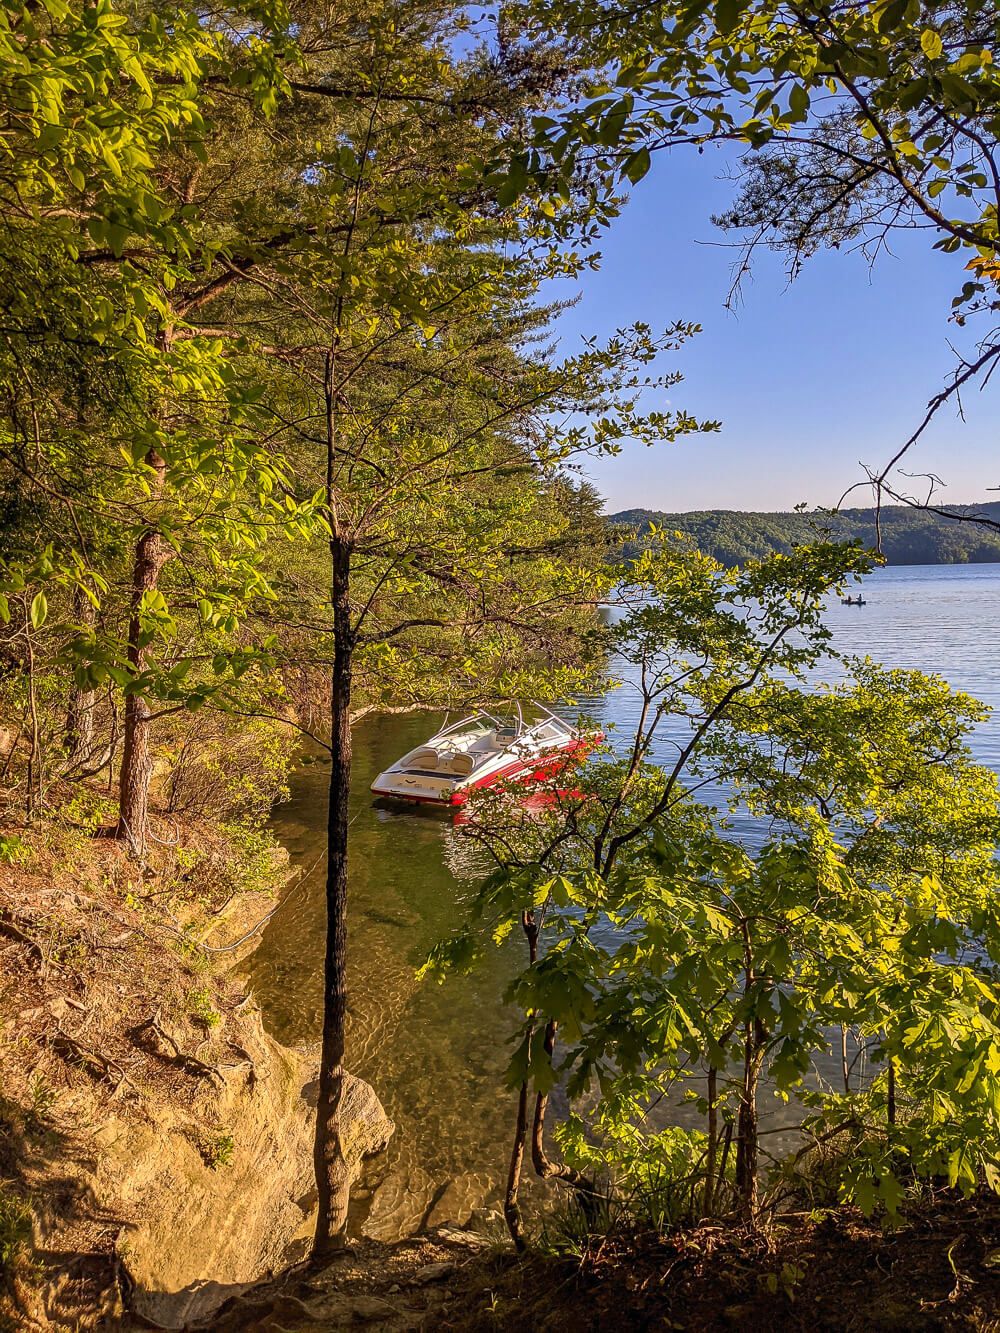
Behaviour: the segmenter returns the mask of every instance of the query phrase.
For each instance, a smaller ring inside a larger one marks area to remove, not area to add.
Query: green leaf
[[[650,152],[646,147],[642,147],[631,154],[623,166],[623,173],[632,184],[636,184],[648,173],[651,163]]]
[[[874,1210],[876,1198],[876,1189],[875,1182],[869,1178],[862,1178],[854,1184],[852,1192],[854,1200],[865,1215],[870,1217]]]
[[[908,0],[891,0],[876,14],[875,25],[878,32],[883,35],[890,32],[896,28],[904,18],[908,5]]]
[[[809,93],[803,85],[796,84],[792,87],[789,97],[789,105],[791,117],[796,121],[802,121],[806,119],[810,103]]]
[[[928,59],[938,59],[943,53],[943,44],[940,35],[934,29],[925,29],[921,35],[920,42],[922,50]]]
[[[979,98],[976,87],[963,78],[945,71],[937,76],[941,86],[941,90],[948,102],[959,108],[965,109],[978,105]]]
[[[747,6],[747,0],[718,0],[715,11],[715,18],[716,26],[721,34],[727,35],[733,31],[737,25],[741,13]]]
[[[901,111],[911,110],[920,104],[927,96],[930,89],[930,81],[928,77],[922,76],[903,85],[898,93],[898,104]],[[925,149],[930,147],[930,139],[924,143]]]
[[[48,608],[47,599],[44,592],[39,591],[32,601],[30,609],[30,620],[33,627],[37,630],[44,624],[48,614]]]
[[[530,1045],[530,1032],[526,1032],[524,1036],[513,1053],[503,1079],[507,1087],[516,1088],[528,1081]]]
[[[879,1178],[879,1192],[889,1214],[894,1217],[898,1215],[899,1205],[904,1196],[905,1192],[903,1187],[894,1175],[886,1173]]]

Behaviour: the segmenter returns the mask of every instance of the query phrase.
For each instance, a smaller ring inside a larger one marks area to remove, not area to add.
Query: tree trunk
[[[579,1192],[582,1205],[592,1211],[595,1193],[594,1183],[569,1164],[553,1162],[546,1153],[544,1143],[544,1129],[548,1095],[538,1092],[536,1098],[532,1131],[532,1160],[536,1173],[544,1179],[557,1179],[566,1183]],[[545,1028],[543,1045],[551,1063],[553,1058],[557,1029],[556,1019],[549,1019]]]
[[[94,744],[94,714],[96,703],[96,691],[92,688],[83,688],[75,684],[71,688],[67,709],[67,716],[64,734],[64,748],[66,753],[67,767],[71,768],[83,764],[90,758]],[[88,597],[79,588],[74,597],[74,616],[79,623],[88,626],[93,625],[95,616],[94,608]]]
[[[510,1160],[503,1209],[506,1224],[517,1253],[524,1253],[527,1248],[527,1239],[518,1198],[527,1131],[529,1085],[525,1081],[520,1087],[514,1140]]]
[[[123,729],[123,753],[119,779],[119,820],[115,836],[128,844],[135,855],[140,856],[145,852],[148,836],[148,803],[152,764],[150,754],[150,708],[147,699],[138,693],[128,693],[125,702]],[[135,549],[132,578],[131,609],[128,630],[127,660],[133,675],[142,674],[149,660],[147,646],[143,643],[139,611],[143,595],[156,590],[161,570],[170,557],[170,551],[156,527],[149,527],[138,539]],[[166,460],[152,447],[146,454],[145,462],[154,473],[149,493],[155,501],[162,496],[166,477]],[[160,353],[168,353],[171,341],[171,328],[166,324],[157,335],[157,348]]]
[[[34,646],[28,601],[25,595],[24,605],[27,677],[28,681],[29,731],[30,746],[26,779],[26,790],[25,809],[26,817],[30,819],[41,802],[42,788],[42,759],[36,685]]]
[[[887,1077],[887,1122],[890,1127],[894,1127],[896,1123],[896,1076],[894,1059],[891,1055],[888,1060]]]
[[[766,1034],[759,1020],[748,1020],[745,1030],[744,1065],[744,1076],[737,1118],[737,1150],[735,1168],[737,1194],[743,1221],[752,1224],[755,1220],[758,1208],[758,1175],[759,1135],[757,1101],[757,1088],[766,1048]]]
[[[707,1101],[708,1135],[703,1203],[702,1213],[705,1218],[711,1218],[715,1200],[715,1175],[718,1152],[718,1113],[717,1086],[718,1070],[712,1065],[708,1071]]]
[[[509,1165],[503,1211],[508,1231],[518,1253],[523,1253],[527,1247],[527,1239],[518,1198],[527,1135],[529,1086],[526,1079],[520,1087],[514,1140]],[[529,965],[536,963],[539,925],[532,910],[521,912],[521,925],[528,949]],[[529,1048],[534,1031],[534,1020],[528,1016],[525,1028],[525,1039]]]
[[[128,843],[134,853],[139,856],[145,851],[148,832],[148,802],[151,773],[149,703],[142,694],[129,692],[126,697],[124,716],[123,754],[119,780],[119,821],[115,837]],[[128,631],[127,659],[133,675],[140,675],[148,663],[148,650],[143,643],[139,610],[143,595],[156,589],[161,569],[169,557],[169,551],[158,531],[148,528],[136,543],[132,582],[131,609]],[[163,460],[156,457],[154,464],[163,473]]]
[[[67,709],[67,719],[64,737],[64,748],[66,752],[67,767],[74,768],[78,765],[86,762],[93,750],[95,691],[74,685],[71,691]]]
[[[343,1091],[347,992],[346,988],[348,865],[348,808],[352,760],[350,714],[353,643],[350,595],[350,545],[342,537],[331,539],[334,658],[331,679],[331,761],[328,822],[328,858],[326,888],[326,942],[324,972],[323,1029],[314,1159],[318,1196],[318,1216],[312,1256],[319,1259],[343,1247],[351,1183],[341,1137],[339,1118]]]

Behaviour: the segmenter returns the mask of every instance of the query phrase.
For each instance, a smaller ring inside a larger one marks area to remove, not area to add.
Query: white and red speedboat
[[[506,780],[521,783],[540,781],[558,771],[567,758],[587,752],[603,738],[598,734],[580,732],[541,705],[533,705],[544,715],[536,722],[525,721],[518,706],[514,718],[499,718],[483,709],[444,728],[377,776],[370,789],[377,796],[410,802],[442,806],[461,806],[472,792]]]

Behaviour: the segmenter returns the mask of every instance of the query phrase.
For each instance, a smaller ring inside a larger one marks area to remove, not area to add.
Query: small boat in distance
[[[842,604],[852,606],[862,606],[867,604],[866,600],[859,594],[857,598],[853,598],[850,596],[842,600]]]
[[[442,729],[380,773],[370,787],[375,796],[414,803],[442,806],[461,806],[472,792],[504,781],[527,782],[540,781],[558,771],[567,758],[587,752],[604,738],[599,734],[581,732],[541,705],[533,705],[543,716],[535,722],[525,721],[519,705],[513,717],[498,717],[483,709]]]

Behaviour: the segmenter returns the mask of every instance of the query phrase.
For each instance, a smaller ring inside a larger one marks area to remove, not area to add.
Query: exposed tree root
[[[172,1064],[195,1076],[212,1078],[218,1081],[221,1086],[225,1087],[225,1078],[219,1068],[205,1063],[196,1056],[182,1050],[174,1038],[159,1023],[159,1010],[154,1015],[129,1030],[131,1037],[145,1049]],[[168,1053],[163,1052],[165,1046]]]

